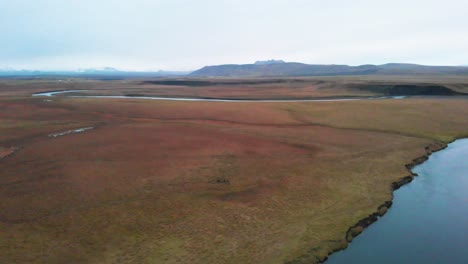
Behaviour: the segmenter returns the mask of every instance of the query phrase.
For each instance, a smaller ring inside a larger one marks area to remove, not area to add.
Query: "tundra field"
[[[468,96],[468,77],[452,76],[385,76],[333,77],[258,79],[161,79],[142,80],[50,79],[0,79],[0,263],[317,263],[331,252],[348,245],[348,229],[392,199],[392,183],[410,174],[405,165],[448,142],[468,135]],[[415,95],[404,99],[385,99],[326,102],[193,102],[133,99],[83,98],[60,95],[52,97],[31,97],[33,93],[54,90],[83,90],[68,95],[139,95],[177,97],[254,99],[281,99],[373,97],[393,95]]]

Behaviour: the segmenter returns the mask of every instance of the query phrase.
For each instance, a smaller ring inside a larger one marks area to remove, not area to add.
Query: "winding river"
[[[86,95],[75,95],[67,97],[82,98],[109,98],[120,99],[124,98],[137,99],[163,100],[174,101],[190,101],[213,102],[322,102],[345,101],[367,100],[376,99],[402,99],[407,97],[405,96],[392,96],[374,97],[352,98],[343,98],[321,99],[276,99],[272,100],[266,99],[231,99],[209,98],[194,98],[172,97],[143,96],[110,96],[98,95],[94,96]],[[37,97],[51,97],[60,94],[83,92],[87,90],[64,90],[62,91],[58,91],[42,92],[33,94],[32,96]]]
[[[414,181],[395,191],[393,205],[386,215],[373,224],[351,242],[348,248],[342,251],[332,254],[325,264],[344,264],[352,263],[367,264],[374,263],[385,264],[396,263],[403,264],[410,263],[439,264],[443,263],[458,264],[468,264],[468,139],[462,139],[449,144],[447,149],[432,154],[427,161],[415,167],[413,171],[419,175]]]

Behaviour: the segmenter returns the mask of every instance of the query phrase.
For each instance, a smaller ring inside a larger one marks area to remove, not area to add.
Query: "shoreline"
[[[411,162],[404,165],[410,174],[395,181],[390,184],[391,192],[391,199],[382,203],[382,204],[378,206],[376,210],[360,220],[346,230],[344,242],[336,248],[327,253],[325,256],[307,256],[308,254],[302,255],[284,263],[302,263],[300,259],[307,259],[310,263],[314,263],[310,257],[315,258],[316,264],[325,263],[332,254],[346,249],[353,239],[361,234],[369,226],[379,220],[380,217],[383,217],[393,204],[394,192],[403,186],[412,182],[414,178],[419,175],[411,171],[414,167],[423,163],[428,160],[429,156],[433,153],[446,149],[449,145],[455,141],[467,137],[457,137],[447,143],[439,141],[435,141],[425,147],[426,154],[425,154],[414,159]]]

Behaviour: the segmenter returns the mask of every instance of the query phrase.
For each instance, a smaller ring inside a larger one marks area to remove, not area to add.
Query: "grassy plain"
[[[385,80],[374,77],[329,77],[308,79],[304,82],[221,85],[202,87],[172,86],[140,84],[140,80],[99,81],[95,80],[0,80],[0,263],[253,263],[316,262],[333,250],[346,244],[345,236],[348,229],[392,197],[391,183],[409,174],[404,165],[426,153],[424,147],[440,141],[445,142],[468,135],[468,100],[464,98],[418,98],[336,102],[268,103],[175,102],[132,99],[105,99],[56,97],[48,98],[29,96],[32,92],[68,89],[85,89],[87,94],[136,94],[178,96],[254,98],[289,98],[379,95],[373,92],[349,89],[348,83],[407,83],[416,81],[397,77]],[[458,77],[451,77],[444,80],[428,77],[417,83],[438,83],[464,92],[468,86],[468,80]],[[53,138],[47,136],[52,133],[93,126],[94,130]]]

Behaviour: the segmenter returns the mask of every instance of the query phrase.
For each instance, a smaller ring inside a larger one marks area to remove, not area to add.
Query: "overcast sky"
[[[87,68],[108,66],[128,70],[191,70],[207,65],[234,63],[251,63],[257,60],[278,59],[316,64],[381,64],[389,62],[407,62],[434,65],[457,65],[468,64],[468,0],[462,0],[299,0],[94,0],[0,0],[0,68],[6,67],[48,70]]]

